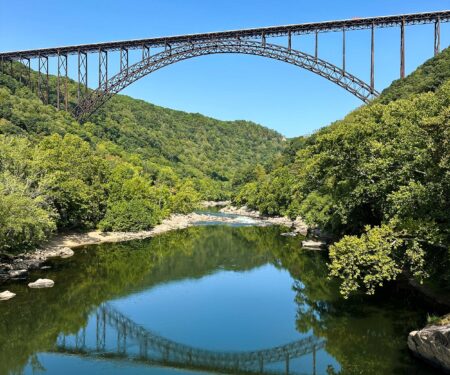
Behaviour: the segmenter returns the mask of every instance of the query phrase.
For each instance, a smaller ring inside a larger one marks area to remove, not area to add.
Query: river
[[[435,374],[439,373],[412,357],[407,349],[406,338],[409,331],[425,325],[427,312],[434,311],[413,289],[402,283],[392,283],[371,297],[360,295],[345,300],[340,297],[335,281],[327,279],[326,253],[302,250],[299,245],[301,239],[282,236],[283,228],[242,225],[202,225],[167,233],[151,239],[122,243],[87,246],[77,250],[71,259],[51,259],[45,265],[51,269],[32,272],[32,278],[45,277],[55,280],[55,287],[48,289],[29,289],[25,283],[8,283],[7,288],[18,295],[11,300],[0,303],[0,374],[7,374],[197,374],[204,373],[257,374]]]

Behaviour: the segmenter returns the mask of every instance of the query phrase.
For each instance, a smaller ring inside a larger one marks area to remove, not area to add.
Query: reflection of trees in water
[[[147,240],[87,247],[77,251],[74,257],[64,260],[55,260],[48,263],[53,267],[48,271],[36,271],[31,278],[46,277],[55,280],[55,287],[47,290],[31,290],[24,284],[9,284],[8,288],[18,294],[11,303],[0,304],[0,373],[20,373],[32,354],[38,352],[50,350],[60,333],[74,333],[84,326],[93,308],[108,300],[126,295],[133,291],[145,289],[167,281],[189,278],[198,278],[211,273],[218,269],[247,270],[266,263],[271,257],[270,248],[283,246],[285,239],[279,235],[280,229],[273,227],[193,227],[185,230],[172,232]]]
[[[273,227],[218,227],[193,227],[186,230],[173,232],[145,241],[100,245],[79,250],[73,258],[51,261],[52,270],[33,274],[33,278],[44,276],[55,280],[55,287],[47,290],[29,290],[25,284],[7,286],[18,295],[11,302],[0,305],[0,373],[20,373],[33,354],[39,352],[51,350],[59,334],[75,334],[85,325],[92,310],[106,301],[126,295],[133,291],[145,289],[168,281],[202,277],[219,269],[248,270],[270,261],[278,268],[286,268],[296,280],[293,287],[296,292],[296,302],[298,306],[297,329],[303,333],[309,330],[326,341],[326,350],[337,359],[345,373],[383,374],[412,372],[406,351],[405,340],[408,330],[422,325],[424,314],[420,302],[409,289],[389,290],[400,288],[399,284],[392,284],[373,297],[357,296],[345,301],[339,296],[337,285],[327,278],[326,256],[321,252],[304,252],[299,249],[297,238],[280,237],[280,229]],[[417,363],[416,374],[424,374]]]
[[[429,374],[430,369],[410,358],[406,345],[406,339],[409,331],[420,326],[426,314],[425,306],[414,290],[399,283],[389,285],[374,296],[359,295],[347,300],[340,297],[336,282],[327,278],[326,254],[315,252],[295,252],[277,252],[281,265],[288,269],[295,281],[293,287],[296,292],[295,300],[298,305],[296,327],[301,332],[312,330],[315,336],[325,339],[327,352],[336,358],[341,367],[340,374]],[[333,375],[337,371],[330,367],[327,372]]]

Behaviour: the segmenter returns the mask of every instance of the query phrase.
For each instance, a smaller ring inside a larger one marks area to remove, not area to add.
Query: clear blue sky
[[[0,0],[0,50],[4,51],[137,38],[141,38],[316,21],[449,9],[450,2],[446,0],[320,0],[313,1],[293,0],[114,0]],[[122,93],[163,106],[191,112],[197,112],[220,119],[244,119],[254,121],[276,130],[289,137],[309,133],[341,117],[361,104],[355,97],[321,77],[288,64],[259,57],[239,55],[216,55],[196,58],[170,66],[150,75],[128,87]],[[399,75],[399,29],[382,29],[376,32],[376,86],[380,91]],[[406,28],[406,68],[407,73],[433,55],[433,25],[410,27]],[[347,67],[350,72],[368,82],[370,57],[370,31],[354,31],[347,34]],[[341,61],[341,35],[332,33],[320,35],[319,56],[339,65]],[[313,54],[313,37],[301,36],[293,39],[293,47]],[[90,59],[89,83],[93,88],[97,81],[97,57]],[[441,45],[446,48],[450,43],[450,24],[443,24]],[[69,74],[74,78],[75,59]],[[284,39],[274,39],[269,42],[286,43]],[[55,62],[51,62],[50,71],[55,72]]]

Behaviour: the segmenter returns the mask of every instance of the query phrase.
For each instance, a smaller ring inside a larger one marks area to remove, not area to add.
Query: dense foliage
[[[404,80],[395,82],[379,99],[350,113],[346,118],[322,129],[310,137],[293,140],[276,168],[243,185],[234,200],[239,204],[245,204],[269,214],[301,215],[310,225],[316,225],[342,239],[330,247],[331,274],[342,280],[341,292],[346,296],[361,288],[371,293],[385,281],[395,279],[400,272],[407,271],[422,280],[426,275],[426,256],[441,248],[448,248],[450,243],[450,49],[447,49]]]
[[[191,212],[200,200],[229,199],[232,189],[232,181],[238,170],[266,164],[283,148],[283,138],[275,132],[255,124],[243,121],[227,122],[163,108],[124,96],[116,96],[87,122],[80,124],[68,112],[56,110],[55,77],[50,77],[50,105],[44,105],[29,88],[37,83],[36,73],[32,73],[30,82],[26,81],[28,76],[21,64],[15,62],[13,75],[0,73],[0,250],[14,251],[35,246],[56,230],[79,228],[99,228],[103,230],[147,230],[172,212]],[[77,88],[74,82],[68,81],[69,105],[73,107]]]

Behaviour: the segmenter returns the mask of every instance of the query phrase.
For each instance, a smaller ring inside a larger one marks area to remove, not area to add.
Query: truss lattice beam
[[[49,104],[49,81],[48,60],[48,56],[41,55],[38,59],[38,96],[45,104]]]
[[[0,53],[0,57],[17,59],[21,57],[36,58],[40,55],[52,56],[56,56],[58,52],[66,54],[76,54],[80,51],[86,52],[98,52],[99,49],[106,50],[119,50],[123,48],[130,49],[141,49],[143,45],[150,47],[163,47],[169,44],[173,47],[186,43],[195,43],[209,41],[215,39],[234,39],[238,37],[242,39],[259,38],[264,34],[265,38],[274,37],[300,35],[305,34],[342,31],[343,29],[352,30],[371,29],[374,24],[376,28],[396,27],[401,26],[404,21],[404,26],[411,25],[434,23],[438,20],[441,23],[450,21],[450,10],[444,10],[442,11],[377,17],[363,18],[288,25],[217,32],[161,37],[153,38],[90,44],[9,52]]]
[[[62,89],[65,91],[63,95],[64,99],[64,109],[68,111],[68,88],[67,84],[68,76],[68,58],[66,54],[58,54],[57,65],[57,109],[61,109],[61,95]]]
[[[370,85],[340,68],[315,56],[281,46],[267,43],[264,47],[259,41],[244,41],[237,39],[235,40],[218,40],[195,44],[191,43],[172,49],[168,49],[130,66],[126,70],[122,70],[108,81],[108,91],[101,88],[90,93],[78,106],[75,112],[78,118],[82,120],[91,114],[111,97],[132,83],[146,75],[164,67],[180,61],[199,56],[223,53],[239,53],[266,57],[289,63],[308,70],[321,76],[342,87],[366,103],[379,94]]]

